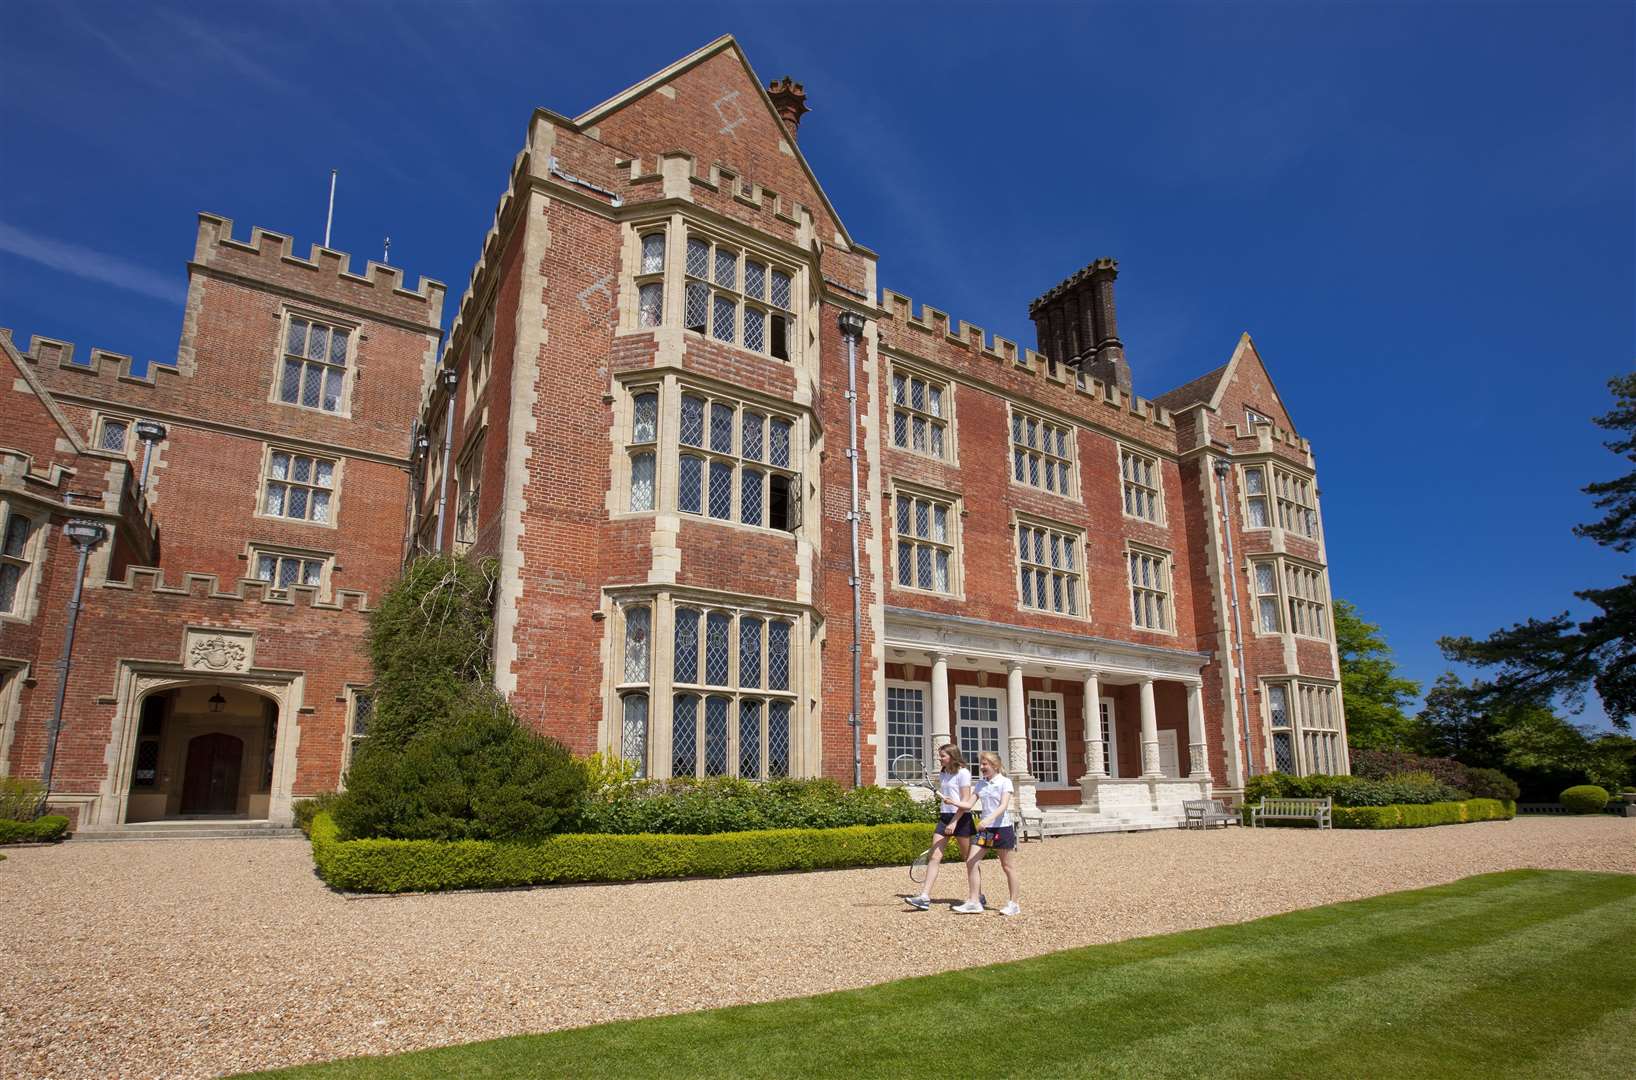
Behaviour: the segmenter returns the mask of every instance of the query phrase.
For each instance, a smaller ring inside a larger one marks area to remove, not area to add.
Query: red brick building
[[[283,237],[256,231],[242,244],[222,219],[203,215],[176,364],[133,379],[127,360],[39,339],[18,354],[0,444],[0,503],[21,520],[11,599],[0,591],[0,767],[35,776],[46,752],[75,553],[61,526],[72,516],[103,521],[112,538],[92,550],[53,775],[54,800],[99,825],[201,812],[287,818],[289,797],[337,786],[369,680],[361,611],[412,549],[471,550],[500,560],[496,677],[521,719],[576,749],[623,752],[651,775],[829,776],[887,781],[944,737],[1004,755],[1054,830],[1173,822],[1184,797],[1241,786],[1247,771],[1348,769],[1313,461],[1247,336],[1221,368],[1153,400],[1136,396],[1117,324],[1112,260],[1095,261],[1035,301],[1036,352],[876,286],[876,255],[850,235],[797,147],[805,94],[786,79],[765,88],[726,37],[574,119],[537,109],[440,352],[441,284],[407,290],[389,267],[350,274],[345,256],[317,248],[300,260]],[[134,438],[138,419],[166,425],[150,454]],[[859,656],[857,757],[854,761],[852,650]]]

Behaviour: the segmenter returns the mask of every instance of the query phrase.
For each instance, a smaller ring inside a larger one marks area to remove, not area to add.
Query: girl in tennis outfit
[[[938,749],[940,767],[939,790],[942,797],[939,821],[934,837],[923,890],[919,895],[907,898],[907,903],[920,910],[929,910],[930,898],[950,836],[955,837],[962,862],[967,859],[975,830],[969,810],[975,803],[971,774],[958,747],[952,744],[946,744]],[[980,879],[975,864],[969,864],[968,879],[973,880],[971,895],[976,896]]]
[[[992,830],[993,848],[998,854],[1008,885],[1008,902],[999,913],[1010,917],[1019,914],[1019,883],[1015,860],[1017,841],[1013,808],[1015,796],[1014,785],[1003,769],[998,754],[984,750],[979,756],[980,778],[975,785],[975,794],[979,811],[978,830]],[[979,865],[986,852],[984,846],[972,845],[967,854],[968,876],[973,879],[972,893],[976,896],[980,881]],[[962,912],[967,911],[967,904],[953,909]]]

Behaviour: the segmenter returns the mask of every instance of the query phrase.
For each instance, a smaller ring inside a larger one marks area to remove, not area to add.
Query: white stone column
[[[931,685],[931,746],[927,764],[929,769],[936,760],[936,748],[953,741],[950,712],[947,654],[933,654]]]
[[[1014,778],[1020,780],[1028,774],[1028,743],[1023,669],[1020,662],[1009,662],[1007,670],[1008,749],[1007,768]]]
[[[1140,713],[1143,778],[1161,777],[1161,773],[1153,680],[1151,676],[1144,676],[1140,682]]]
[[[1198,683],[1187,683],[1187,690],[1190,748],[1190,779],[1208,781],[1212,779],[1209,768],[1202,701],[1202,685]]]
[[[1084,744],[1086,767],[1085,776],[1092,779],[1107,778],[1107,748],[1102,737],[1100,701],[1100,686],[1099,673],[1093,670],[1085,675],[1083,682],[1084,706]]]

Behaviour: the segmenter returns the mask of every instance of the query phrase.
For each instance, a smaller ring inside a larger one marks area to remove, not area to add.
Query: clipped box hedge
[[[63,839],[69,829],[69,818],[58,815],[46,815],[31,821],[0,819],[0,844],[17,843],[52,842]]]
[[[390,893],[519,886],[554,883],[610,882],[693,877],[723,877],[749,873],[908,864],[932,839],[926,824],[895,824],[825,829],[794,829],[701,835],[647,834],[563,834],[532,845],[499,842],[374,839],[343,840],[331,816],[323,811],[314,818],[310,833],[315,864],[321,877],[332,887],[350,891]]]
[[[1332,814],[1333,827],[1366,829],[1412,828],[1493,820],[1507,820],[1515,817],[1516,809],[1514,802],[1491,799],[1472,799],[1467,801],[1377,806],[1333,807]]]

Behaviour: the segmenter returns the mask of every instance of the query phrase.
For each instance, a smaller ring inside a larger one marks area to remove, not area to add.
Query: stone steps
[[[1045,837],[1153,830],[1179,828],[1182,822],[1180,811],[1173,816],[1161,814],[1130,815],[1112,814],[1094,814],[1076,810],[1059,810],[1044,812],[1042,826]]]
[[[76,831],[71,840],[96,842],[111,841],[186,840],[217,839],[303,839],[304,835],[297,829],[261,821],[208,820],[137,823],[111,828]]]

